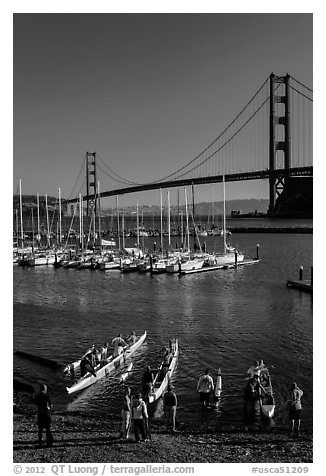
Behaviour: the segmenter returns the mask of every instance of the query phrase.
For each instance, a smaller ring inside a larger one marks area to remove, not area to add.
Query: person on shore
[[[213,379],[209,374],[209,369],[205,369],[205,374],[200,377],[198,381],[197,388],[198,393],[199,391],[200,399],[201,404],[202,402],[202,407],[206,407],[209,405],[210,395],[214,390],[214,384]]]
[[[112,340],[112,344],[114,348],[113,357],[117,357],[119,355],[123,352],[124,347],[128,347],[128,345],[124,340],[122,337],[122,336],[121,332],[120,334]]]
[[[92,353],[89,353],[81,359],[80,363],[80,367],[81,377],[83,377],[87,372],[91,373],[94,377],[96,377],[96,373],[93,365],[91,359],[90,354]]]
[[[167,431],[171,430],[173,434],[174,433],[176,432],[176,417],[177,401],[177,397],[174,391],[173,392],[173,387],[170,383],[167,388],[167,392],[164,394],[163,399],[163,408],[165,413],[166,423],[166,429]]]
[[[146,435],[146,431],[148,427],[148,419],[147,406],[140,393],[137,393],[132,400],[132,406],[131,404],[132,412],[132,416],[134,428],[135,441],[138,443],[140,442],[140,436],[142,437],[143,441],[147,441]]]
[[[43,383],[40,387],[40,391],[34,398],[34,403],[37,405],[38,409],[37,423],[38,429],[38,445],[40,449],[43,446],[42,439],[43,430],[45,429],[46,433],[46,446],[50,448],[53,444],[53,436],[50,429],[51,423],[51,412],[52,404],[48,393],[47,392],[47,386]]]
[[[291,423],[291,436],[299,435],[301,420],[301,411],[302,407],[301,403],[301,399],[303,395],[303,392],[298,386],[294,381],[291,385],[290,390],[288,401],[289,412],[289,416]]]
[[[145,371],[142,378],[142,390],[145,402],[149,403],[148,402],[148,396],[152,389],[154,381],[154,376],[150,366],[148,366]]]
[[[245,421],[248,422],[253,420],[256,410],[258,413],[258,407],[260,403],[261,394],[266,392],[264,388],[260,383],[258,375],[254,375],[248,382],[244,391],[244,407]]]
[[[129,435],[131,423],[131,387],[126,387],[122,403],[121,413],[122,417],[122,423],[120,435],[122,438],[129,439]]]

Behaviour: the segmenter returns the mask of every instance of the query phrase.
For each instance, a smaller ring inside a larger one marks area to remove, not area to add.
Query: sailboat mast
[[[32,250],[34,253],[34,221],[33,208],[31,209],[32,215]]]
[[[142,210],[142,223],[141,221],[142,225],[141,224],[142,228],[142,232],[143,230],[142,237],[142,249],[144,252],[144,247],[145,249],[144,244],[144,223],[143,208]]]
[[[194,183],[192,183],[192,212],[194,224],[194,228],[196,226],[195,223],[196,223],[195,212],[195,200],[194,187]]]
[[[101,216],[100,199],[100,181],[98,181],[98,221],[99,235],[100,249],[101,254],[102,252],[102,246],[101,229]]]
[[[39,193],[37,193],[37,235],[38,233],[37,239],[40,245],[41,238],[40,233],[40,221],[39,198]]]
[[[46,205],[46,212],[47,228],[47,242],[49,248],[50,246],[50,242],[49,225],[49,219],[48,210],[47,193],[45,197]]]
[[[116,196],[116,203],[117,219],[117,228],[118,240],[118,244],[119,250],[121,249],[120,234],[120,230],[119,215],[118,200],[118,196]]]
[[[124,250],[125,247],[125,222],[124,209],[122,209],[122,246]]]
[[[182,210],[180,210],[180,214],[181,228],[181,246],[183,250],[184,248],[184,244],[183,229],[183,215]]]
[[[79,196],[79,236],[80,236],[79,240],[80,244],[80,248],[83,249],[83,221],[82,202],[82,197],[80,193]]]
[[[185,199],[186,217],[186,226],[187,240],[187,244],[188,250],[190,253],[190,246],[189,229],[188,211],[187,193],[186,187],[185,189]]]
[[[224,255],[226,252],[226,215],[225,196],[225,177],[223,174],[223,239]]]
[[[170,223],[170,193],[171,192],[167,191],[168,205],[168,242],[169,248],[171,245],[171,240]]]
[[[24,248],[24,240],[23,223],[22,206],[22,193],[21,178],[19,182],[19,186],[20,204],[20,222],[21,236],[21,240],[22,248]]]
[[[62,215],[61,206],[61,188],[58,189],[59,201],[59,237],[58,244],[59,242],[59,247],[61,247],[61,233],[62,223],[61,219]]]
[[[139,235],[139,205],[137,201],[137,220],[136,224],[137,240],[137,246],[139,249],[140,244]]]
[[[160,215],[161,233],[161,250],[163,256],[163,212],[162,195],[162,189],[160,189]]]
[[[15,209],[16,226],[16,239],[17,247],[18,249],[19,233],[19,226],[18,215],[18,211],[19,210]]]

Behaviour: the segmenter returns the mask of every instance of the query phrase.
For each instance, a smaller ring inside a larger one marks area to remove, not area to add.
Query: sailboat
[[[233,264],[236,262],[240,262],[244,260],[244,253],[240,252],[234,247],[227,243],[226,217],[225,200],[225,178],[223,174],[223,234],[222,232],[223,240],[223,254],[219,254],[215,253],[209,256],[208,261],[208,265],[222,265]]]
[[[205,258],[200,254],[196,256],[192,256],[190,252],[190,240],[188,212],[187,190],[185,188],[185,198],[186,220],[186,227],[187,249],[185,252],[179,254],[178,258],[174,262],[170,263],[166,266],[166,271],[169,273],[175,273],[185,271],[192,271],[197,270],[203,267],[205,260]],[[197,232],[196,228],[194,225],[195,233]]]

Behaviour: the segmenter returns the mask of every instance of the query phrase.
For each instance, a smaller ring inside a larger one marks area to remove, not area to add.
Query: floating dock
[[[307,292],[312,293],[313,293],[313,287],[310,281],[308,280],[302,280],[294,281],[288,280],[286,285],[288,288],[292,288]]]
[[[288,288],[292,288],[311,293],[313,293],[313,267],[311,267],[311,271],[310,280],[304,279],[303,278],[303,266],[300,266],[299,273],[299,280],[288,280],[286,285]]]
[[[205,266],[201,268],[197,269],[189,270],[183,270],[178,274],[181,275],[199,273],[217,270],[223,269],[225,270],[247,265],[256,264],[260,262],[260,259],[252,259],[248,260],[244,260],[236,263],[232,263],[221,265]]]

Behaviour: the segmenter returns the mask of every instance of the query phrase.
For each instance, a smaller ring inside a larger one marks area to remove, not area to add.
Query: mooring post
[[[150,256],[150,272],[152,272],[153,268],[153,259],[151,254]]]
[[[235,267],[237,267],[237,255],[238,255],[237,251],[235,251]]]
[[[312,287],[313,285],[313,267],[311,267],[311,283],[310,283]]]
[[[155,254],[156,248],[156,243],[154,240],[153,247],[153,251]]]
[[[256,249],[256,259],[259,260],[259,246],[261,245],[257,244]]]
[[[303,279],[303,266],[300,266],[299,273],[299,280],[302,281]]]
[[[181,261],[179,258],[178,263],[178,271],[180,277],[181,275]]]

